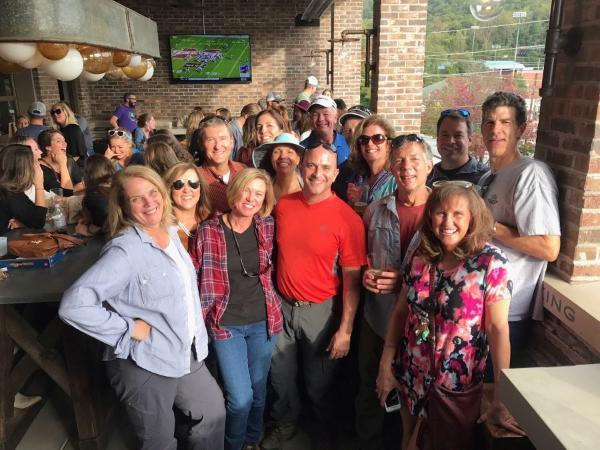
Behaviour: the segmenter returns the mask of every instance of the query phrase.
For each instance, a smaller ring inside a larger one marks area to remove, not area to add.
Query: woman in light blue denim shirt
[[[225,414],[223,394],[202,361],[207,355],[207,333],[202,317],[194,269],[187,252],[182,246],[172,222],[172,209],[165,184],[155,172],[143,166],[131,166],[120,172],[114,180],[110,196],[108,222],[111,239],[104,248],[97,263],[89,269],[64,294],[59,311],[62,320],[107,345],[104,358],[107,362],[108,377],[119,399],[123,402],[136,435],[140,442],[139,447],[145,450],[177,449],[177,442],[173,436],[175,421],[172,407],[177,406],[189,420],[190,429],[188,445],[192,449],[223,449]]]

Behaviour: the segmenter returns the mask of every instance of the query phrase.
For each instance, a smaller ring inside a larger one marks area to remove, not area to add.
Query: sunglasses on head
[[[58,115],[63,113],[61,112],[63,112],[61,108],[58,108],[50,110],[50,114],[53,115]]]
[[[131,132],[130,134],[128,131],[123,130],[113,129],[114,130],[109,130],[108,133],[109,137],[115,137],[113,136],[123,137],[129,140],[132,140]]]
[[[177,190],[181,190],[185,185],[186,182],[183,180],[175,180],[172,184],[173,189]],[[187,183],[189,187],[195,190],[199,188],[200,186],[200,181],[197,181],[187,180]]]
[[[320,147],[322,147],[329,151],[337,154],[337,148],[332,144],[327,143],[323,142],[318,142],[314,144],[307,147],[306,150],[311,150]]]
[[[473,183],[467,181],[461,180],[438,180],[440,181],[435,181],[432,185],[433,189],[441,188],[442,187],[447,185],[451,185],[465,188],[466,189],[470,189],[474,187]]]
[[[392,140],[392,148],[396,149],[410,142],[414,142],[422,144],[424,144],[424,140],[418,135],[413,133],[411,134],[407,134],[398,136]]]
[[[360,145],[364,146],[368,145],[371,140],[375,145],[379,145],[382,144],[388,140],[387,136],[386,136],[382,134],[374,134],[376,135],[369,136],[365,135],[361,135],[357,137],[357,141]]]
[[[449,109],[445,110],[440,113],[440,117],[445,117],[451,114],[456,113],[465,118],[469,117],[470,116],[470,112],[469,111],[465,109],[460,108],[458,109]]]

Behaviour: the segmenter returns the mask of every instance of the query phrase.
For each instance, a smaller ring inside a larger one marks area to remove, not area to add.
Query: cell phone
[[[387,413],[393,412],[399,410],[401,407],[401,397],[397,389],[393,389],[388,395],[385,401],[385,409]]]

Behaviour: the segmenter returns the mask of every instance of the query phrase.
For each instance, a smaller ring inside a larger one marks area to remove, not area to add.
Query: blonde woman
[[[271,357],[277,334],[282,330],[281,299],[274,288],[271,262],[273,247],[274,222],[270,215],[274,202],[273,190],[269,175],[261,170],[248,168],[239,172],[227,186],[226,194],[230,211],[205,221],[201,224],[191,257],[198,272],[198,285],[205,320],[223,379],[227,413],[225,437],[226,450],[258,449],[258,442],[261,434],[266,395],[267,378],[271,363]]]
[[[192,141],[192,136],[195,130],[199,127],[200,123],[205,116],[203,112],[199,110],[196,110],[189,114],[186,124],[186,134],[185,139],[181,145],[188,149]]]
[[[118,173],[113,181],[109,201],[108,226],[111,240],[106,244],[97,262],[82,275],[64,294],[59,311],[62,320],[106,345],[105,360],[109,382],[125,408],[138,441],[137,449],[175,449],[177,445],[173,431],[175,426],[174,405],[189,419],[191,425],[188,436],[189,448],[223,449],[225,414],[222,392],[203,362],[208,353],[208,338],[201,311],[194,267],[187,252],[182,246],[172,219],[171,202],[164,182],[153,170],[142,166],[130,166]]]
[[[50,112],[53,122],[62,133],[67,143],[67,155],[71,156],[76,161],[80,167],[83,167],[87,156],[87,150],[84,135],[72,110],[65,102],[59,102],[52,105]]]

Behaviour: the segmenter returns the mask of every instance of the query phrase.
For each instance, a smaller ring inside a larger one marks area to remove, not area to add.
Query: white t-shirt
[[[188,315],[187,319],[190,341],[193,340],[196,333],[195,318],[195,314],[199,314],[193,299],[192,288],[192,278],[188,275],[189,271],[185,264],[185,263],[178,251],[172,239],[171,239],[167,248],[164,249],[168,256],[175,262],[179,272],[180,277],[184,286],[185,292],[185,296],[184,300],[187,306]]]
[[[558,206],[558,191],[556,182],[548,166],[543,162],[526,157],[521,157],[509,166],[500,170],[493,175],[490,171],[481,178],[479,185],[484,186],[491,175],[495,177],[483,196],[496,221],[505,225],[516,228],[521,236],[548,235],[561,235]],[[509,322],[528,318],[541,319],[543,310],[541,299],[541,288],[548,262],[526,255],[493,239],[493,244],[499,247],[508,258],[508,274],[512,284],[512,299],[509,312]]]

